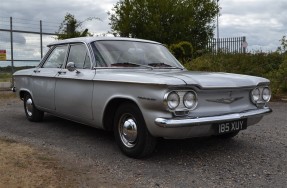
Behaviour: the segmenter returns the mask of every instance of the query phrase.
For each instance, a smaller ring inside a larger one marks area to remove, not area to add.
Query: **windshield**
[[[94,42],[94,50],[96,57],[97,65],[101,64],[105,64],[109,67],[140,67],[149,68],[147,67],[154,68],[183,68],[182,66],[170,52],[162,45],[153,43],[132,41],[120,41],[114,40],[116,41],[98,41]]]

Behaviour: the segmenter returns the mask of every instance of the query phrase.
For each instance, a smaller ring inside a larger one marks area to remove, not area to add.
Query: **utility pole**
[[[219,44],[220,44],[219,41],[219,12],[218,10],[217,17],[217,51],[218,53],[220,49]],[[219,5],[218,7],[219,3],[218,4],[219,0],[218,0],[217,1],[217,6],[219,10]]]

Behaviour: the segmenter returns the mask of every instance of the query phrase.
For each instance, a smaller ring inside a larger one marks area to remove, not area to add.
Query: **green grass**
[[[12,76],[11,73],[0,73],[0,82],[7,82],[11,81]]]

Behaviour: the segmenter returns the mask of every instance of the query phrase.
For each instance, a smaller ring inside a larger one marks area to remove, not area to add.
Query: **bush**
[[[174,44],[170,45],[169,49],[174,56],[179,60],[181,60],[184,55],[185,51],[184,53],[184,49],[181,45],[177,44]]]
[[[169,49],[174,55],[177,59],[183,63],[191,60],[193,55],[193,48],[191,43],[186,41],[181,41],[183,42],[178,42],[180,43],[170,45]]]
[[[267,75],[267,76],[271,81],[272,86],[275,90],[274,93],[276,94],[287,93],[287,55],[285,55],[284,61],[280,65],[277,70],[270,71]]]

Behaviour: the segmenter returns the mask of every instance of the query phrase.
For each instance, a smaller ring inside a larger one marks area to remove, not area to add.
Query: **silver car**
[[[258,123],[264,115],[273,111],[266,105],[271,97],[271,92],[268,86],[269,80],[259,77],[225,73],[199,72],[191,72],[186,70],[162,44],[153,41],[125,38],[88,37],[70,39],[54,42],[48,45],[50,49],[37,67],[19,71],[14,74],[14,90],[24,102],[24,110],[29,121],[42,121],[45,112],[70,120],[105,130],[113,130],[117,144],[123,153],[131,157],[138,158],[144,157],[152,153],[155,147],[157,138],[176,139],[209,136],[214,135],[221,138],[231,138],[249,126]]]

